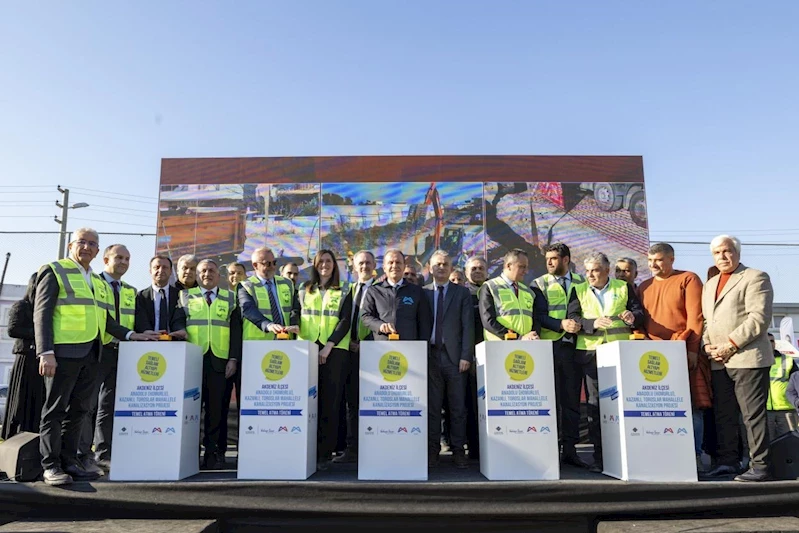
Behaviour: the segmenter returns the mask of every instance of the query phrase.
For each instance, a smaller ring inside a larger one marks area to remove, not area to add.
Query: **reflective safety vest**
[[[790,373],[794,364],[793,358],[784,355],[778,356],[775,353],[775,362],[770,369],[770,383],[769,394],[767,404],[767,410],[774,411],[792,411],[795,409],[787,399],[786,394],[788,386]]]
[[[371,331],[368,327],[363,324],[359,317],[356,317],[353,313],[352,320],[358,320],[358,340],[361,341],[365,340],[367,338]],[[351,283],[350,286],[350,291],[352,295],[353,309],[355,305],[357,300],[355,299],[360,295],[356,295],[357,283]],[[367,290],[367,285],[363,285],[360,291]],[[363,305],[363,299],[360,304]],[[359,310],[360,315],[361,310]],[[351,332],[351,326],[350,329]]]
[[[575,286],[574,289],[580,302],[584,319],[595,319],[605,316],[613,319],[611,326],[603,330],[597,330],[595,334],[589,335],[581,330],[578,334],[576,348],[582,350],[594,350],[601,344],[618,340],[628,340],[632,329],[618,317],[626,310],[628,298],[628,284],[623,280],[609,279],[609,286],[604,295],[604,301],[602,306],[594,294],[589,283],[585,282]]]
[[[54,344],[80,344],[95,340],[99,336],[105,338],[106,318],[109,309],[114,310],[113,296],[110,292],[110,287],[97,274],[91,273],[92,288],[90,288],[76,263],[70,259],[63,259],[46,265],[54,271],[59,286],[59,290],[53,316]]]
[[[571,295],[574,291],[576,285],[585,282],[585,278],[572,272],[571,277],[571,283],[569,287],[569,294],[567,295],[555,276],[550,274],[546,274],[533,281],[546,297],[548,308],[548,314],[551,318],[562,320],[567,317],[567,306]],[[542,340],[557,340],[563,337],[565,333],[564,331],[553,331],[542,327],[540,336]]]
[[[535,295],[528,287],[521,282],[517,282],[519,296],[515,295],[513,287],[500,276],[485,282],[480,290],[486,290],[490,291],[496,310],[497,320],[501,325],[514,332],[520,337],[533,330],[533,308]],[[484,329],[484,340],[505,340]]]
[[[108,311],[116,320],[119,324],[128,329],[133,330],[135,321],[135,302],[137,292],[135,288],[125,282],[120,280],[121,285],[119,289],[120,296],[119,305],[119,317],[116,316],[116,312],[113,287],[107,282],[110,299],[110,308]],[[113,342],[113,337],[106,332],[103,338],[103,345]]]
[[[191,289],[181,291],[178,304],[185,310],[188,341],[201,347],[204,354],[210,349],[215,357],[225,360],[229,358],[230,338],[230,322],[231,316],[235,309],[235,302],[233,293],[225,289],[219,289],[216,297],[209,307],[199,286]]]
[[[344,282],[339,288],[330,288],[324,291],[324,297],[318,287],[313,293],[302,287],[299,292],[299,298],[301,306],[301,314],[299,338],[325,345],[338,323],[343,304],[350,287]],[[350,331],[345,336],[335,347],[349,350]]]
[[[252,276],[241,284],[255,301],[261,314],[269,320],[274,322],[268,291],[260,279],[256,276]],[[286,278],[279,276],[274,276],[276,286],[283,326],[288,326],[295,289],[293,282]],[[243,340],[275,340],[275,334],[262,331],[259,327],[248,320],[243,319]]]

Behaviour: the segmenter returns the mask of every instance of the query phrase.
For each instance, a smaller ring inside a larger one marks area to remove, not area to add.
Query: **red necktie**
[[[514,292],[515,295],[518,299],[519,294],[518,290],[518,286],[517,283],[513,282],[512,285]]]

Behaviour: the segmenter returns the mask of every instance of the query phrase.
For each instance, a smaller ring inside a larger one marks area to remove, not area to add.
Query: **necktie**
[[[205,295],[206,303],[207,301],[208,306],[210,306],[212,305],[212,301],[211,294],[212,296],[212,291],[207,291]]]
[[[518,298],[519,295],[518,286],[516,282],[513,282],[512,285],[514,292],[515,296]]]
[[[351,330],[351,339],[354,343],[358,341],[358,332],[360,317],[360,309],[365,292],[363,283],[358,283],[356,289],[355,300],[353,308],[353,312]]]
[[[266,283],[266,287],[270,304],[270,308],[272,316],[272,322],[282,326],[283,322],[279,306],[277,302],[277,299],[274,293],[275,286],[273,280],[268,280]]]
[[[155,330],[164,331],[168,331],[168,309],[165,291],[162,287],[159,291],[160,299],[158,317],[159,322]]]
[[[444,311],[444,286],[437,286],[437,297],[435,323],[435,346],[440,349],[443,345],[443,323],[444,319],[443,317]]]
[[[119,282],[115,280],[111,282],[112,288],[113,286],[115,305],[115,318],[118,322],[120,313],[119,314],[120,305]]]
[[[559,277],[558,280],[560,285],[563,289],[566,294],[568,295],[566,277]]]

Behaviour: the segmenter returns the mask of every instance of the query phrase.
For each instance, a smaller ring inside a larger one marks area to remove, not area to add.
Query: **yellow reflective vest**
[[[601,304],[593,292],[589,283],[585,282],[575,286],[574,289],[580,302],[584,319],[596,319],[604,316],[612,318],[613,322],[609,328],[602,330],[597,330],[594,334],[590,335],[581,330],[578,334],[576,348],[580,350],[594,350],[601,344],[618,340],[628,340],[632,329],[618,317],[626,310],[628,301],[628,285],[625,281],[610,279],[609,286],[604,295],[604,300]]]
[[[108,311],[115,319],[119,324],[133,331],[135,322],[135,304],[137,292],[135,288],[125,282],[120,280],[120,286],[119,291],[120,295],[119,314],[121,316],[116,316],[116,312],[113,287],[103,278],[103,281],[107,283],[110,297],[110,308]],[[103,345],[112,343],[113,337],[106,332],[103,337]]]
[[[550,274],[546,274],[533,281],[541,291],[545,295],[548,307],[548,314],[552,319],[564,320],[567,316],[567,310],[568,302],[577,284],[585,282],[585,278],[572,272],[568,295],[558,281],[557,277]],[[542,327],[540,337],[543,340],[557,340],[563,337],[565,333],[564,331],[553,331]]]
[[[231,316],[235,309],[235,300],[232,292],[225,289],[218,289],[217,295],[209,307],[200,287],[181,291],[178,304],[185,310],[188,341],[201,347],[204,354],[210,349],[215,357],[225,360],[229,359],[230,341],[230,324]]]
[[[795,409],[787,399],[786,394],[788,386],[790,374],[794,364],[793,358],[783,355],[777,356],[775,352],[775,362],[770,369],[770,383],[769,394],[767,402],[767,410],[774,411],[792,411]]]
[[[256,276],[252,276],[241,284],[254,300],[261,314],[269,320],[274,322],[268,291],[261,280]],[[280,308],[283,326],[288,326],[295,289],[293,282],[286,278],[279,276],[274,276]],[[245,319],[243,323],[243,329],[242,334],[243,340],[275,340],[275,334],[263,331],[256,325]]]
[[[520,337],[533,330],[533,310],[535,295],[527,286],[520,282],[517,283],[518,289],[518,298],[511,284],[501,276],[485,282],[480,290],[485,290],[489,291],[493,299],[496,310],[497,320],[501,325],[516,333]],[[484,340],[505,340],[484,329]]]
[[[299,338],[325,345],[339,322],[339,317],[349,289],[348,285],[344,283],[339,287],[332,287],[322,292],[318,287],[312,293],[305,288],[300,289],[299,296],[301,307],[300,332]],[[344,338],[335,347],[347,350],[349,349],[350,334],[348,331]]]
[[[90,342],[98,337],[105,338],[106,320],[107,312],[114,309],[114,303],[110,288],[97,274],[91,273],[92,288],[88,285],[77,264],[72,259],[62,259],[47,265],[53,270],[59,286],[59,290],[53,316],[54,344],[78,344]]]

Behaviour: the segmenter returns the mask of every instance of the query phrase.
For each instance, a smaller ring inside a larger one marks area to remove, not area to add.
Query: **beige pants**
[[[799,428],[799,416],[796,411],[767,411],[769,434],[770,438],[772,441],[788,432],[795,431]]]

